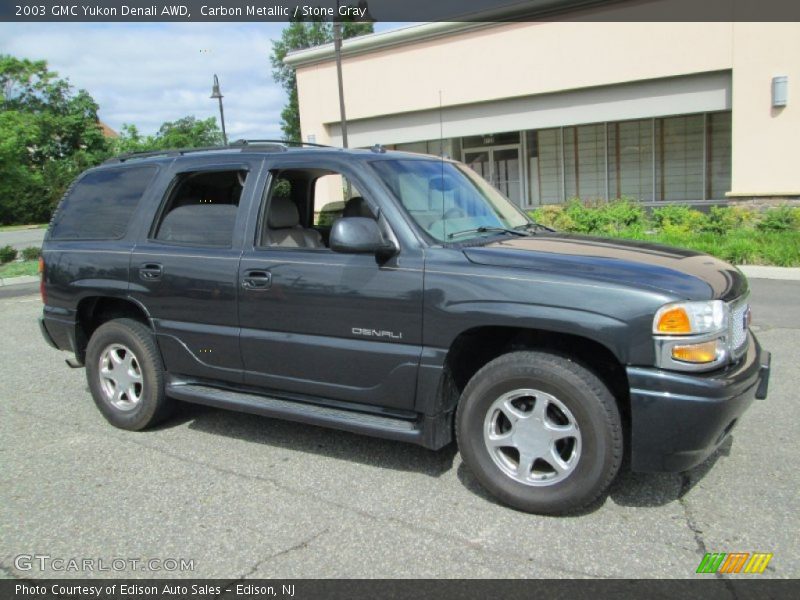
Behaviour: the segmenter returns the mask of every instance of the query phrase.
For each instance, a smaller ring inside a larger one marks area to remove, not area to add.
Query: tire
[[[539,351],[520,351],[504,355],[488,363],[473,376],[462,393],[456,413],[456,438],[462,458],[484,488],[503,503],[523,511],[542,514],[564,514],[576,511],[595,501],[608,487],[618,472],[623,456],[623,437],[620,415],[615,399],[599,378],[586,368],[561,356]]]
[[[98,409],[111,424],[119,428],[129,430],[142,430],[159,422],[169,415],[173,407],[173,401],[165,395],[165,375],[163,363],[152,333],[146,326],[132,319],[122,318],[106,322],[94,332],[88,344],[86,355],[86,372],[89,387]]]

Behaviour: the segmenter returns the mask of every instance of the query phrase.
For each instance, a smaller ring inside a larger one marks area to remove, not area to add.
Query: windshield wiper
[[[542,230],[550,232],[555,232],[556,230],[552,228],[542,224],[535,222],[530,222],[519,226],[514,229],[518,231],[524,230],[533,231]]]
[[[511,229],[502,227],[488,226],[480,226],[482,227],[455,232],[448,234],[448,239],[452,239],[456,237],[473,233],[506,233],[518,236],[526,237],[530,235],[529,233],[515,229]]]

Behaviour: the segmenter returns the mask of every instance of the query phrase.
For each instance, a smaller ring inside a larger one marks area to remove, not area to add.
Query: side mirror
[[[354,254],[374,254],[393,255],[396,251],[394,244],[385,242],[377,222],[373,219],[362,217],[346,217],[335,220],[330,235],[330,247],[334,252]]]

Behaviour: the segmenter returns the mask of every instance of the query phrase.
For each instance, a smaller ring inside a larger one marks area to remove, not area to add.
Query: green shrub
[[[710,209],[705,223],[701,230],[706,232],[713,233],[720,235],[726,233],[730,228],[728,225],[731,219],[726,208],[723,208],[714,206]]]
[[[0,248],[0,264],[4,264],[16,259],[18,254],[17,250],[9,245]]]
[[[41,256],[41,248],[32,246],[31,247],[27,247],[22,250],[22,255],[23,259],[27,261],[36,260]]]
[[[713,206],[710,210],[705,223],[700,230],[720,235],[732,231],[751,225],[754,220],[754,213],[742,207],[721,207]]]
[[[794,230],[798,229],[798,223],[800,223],[800,210],[787,206],[779,206],[781,207],[769,208],[763,214],[761,220],[757,225],[758,229],[765,231],[778,232]]]
[[[575,231],[575,223],[566,213],[564,207],[560,205],[547,205],[530,212],[531,218],[538,223],[562,231]]]
[[[584,203],[577,199],[573,199],[563,206],[551,206],[543,207],[533,212],[534,219],[541,223],[563,231],[600,235],[614,235],[626,230],[641,230],[646,223],[645,212],[639,204],[628,199],[623,198],[610,202]]]
[[[564,216],[572,226],[566,230],[582,233],[592,233],[597,231],[599,222],[599,214],[597,208],[589,208],[577,199],[572,199],[566,205],[564,209]]]
[[[612,202],[602,205],[598,207],[599,220],[598,224],[600,232],[607,234],[618,233],[625,230],[637,229],[641,229],[644,225],[646,221],[646,215],[644,210],[640,204],[627,198],[621,198]]]
[[[703,230],[706,223],[706,216],[702,212],[685,205],[667,205],[653,209],[651,216],[652,223],[655,228],[660,230],[665,229],[670,229],[673,231],[683,231],[687,232]]]
[[[558,230],[647,241],[691,249],[716,256],[733,264],[762,264],[784,266],[800,266],[800,207],[777,207],[760,214],[754,209],[742,206],[712,207],[707,215],[688,206],[668,205],[655,208],[648,219],[638,205],[633,206],[627,201],[622,199],[610,203],[588,204],[573,199],[566,205],[544,206],[530,213],[533,220]]]

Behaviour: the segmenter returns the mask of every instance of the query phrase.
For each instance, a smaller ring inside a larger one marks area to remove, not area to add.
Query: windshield
[[[524,214],[487,182],[466,166],[458,163],[441,161],[406,159],[376,161],[372,163],[379,175],[420,227],[439,242],[458,242],[489,235],[496,235],[504,230],[512,230],[525,227],[531,223]]]

